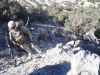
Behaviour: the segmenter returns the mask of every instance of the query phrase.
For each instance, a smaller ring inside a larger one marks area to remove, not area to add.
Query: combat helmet
[[[9,21],[8,24],[8,28],[11,29],[16,26],[16,23],[13,21]]]

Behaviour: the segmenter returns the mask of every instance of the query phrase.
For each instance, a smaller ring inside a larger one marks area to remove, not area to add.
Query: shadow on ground
[[[30,75],[66,75],[67,73],[70,69],[71,68],[70,63],[66,62],[63,62],[63,63],[55,65],[48,65],[42,68],[36,70],[29,74]]]

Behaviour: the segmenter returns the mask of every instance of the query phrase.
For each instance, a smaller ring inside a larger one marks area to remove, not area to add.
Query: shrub
[[[0,12],[1,16],[0,17],[2,21],[7,22],[12,19],[13,20],[17,20],[21,19],[26,20],[27,14],[26,10],[17,2],[16,1],[8,2],[8,0],[0,0],[0,4],[1,8],[0,6]]]

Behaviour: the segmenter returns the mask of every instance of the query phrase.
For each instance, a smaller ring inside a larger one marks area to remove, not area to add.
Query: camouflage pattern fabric
[[[40,40],[42,40],[46,42],[47,44],[49,40],[53,40],[52,39],[49,33],[44,29],[43,29],[39,31],[39,35],[37,39],[38,40],[38,44],[40,44]]]
[[[14,43],[19,45],[29,42],[27,41],[32,41],[32,37],[30,31],[29,33],[29,29],[28,31],[25,27],[19,27],[21,28],[16,31],[12,30],[9,32],[10,40],[14,42]]]
[[[34,44],[33,44],[32,40],[33,42],[33,38],[30,32],[26,27],[22,26],[20,26],[17,30],[17,31],[12,30],[9,32],[10,40],[16,44],[19,45],[25,50],[29,53],[31,54],[32,52],[31,51],[35,49],[40,55],[41,53],[41,51],[39,47]]]

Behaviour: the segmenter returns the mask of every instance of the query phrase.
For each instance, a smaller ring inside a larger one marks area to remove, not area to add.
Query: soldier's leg
[[[33,43],[30,43],[28,44],[31,49],[34,50],[40,54],[42,53],[40,48],[38,47],[40,46],[38,46]]]
[[[46,36],[43,38],[43,42],[44,40],[47,44],[48,42],[48,38]]]
[[[39,44],[40,44],[40,40],[42,40],[42,37],[39,35],[37,39],[38,43]]]
[[[52,37],[49,35],[48,39],[51,41],[52,41]]]
[[[35,50],[40,54],[42,53],[40,47],[34,44],[31,45],[33,45]]]
[[[19,46],[23,47],[22,48],[28,52],[28,58],[26,59],[30,59],[32,54],[31,50],[28,46],[27,44],[23,44]]]

